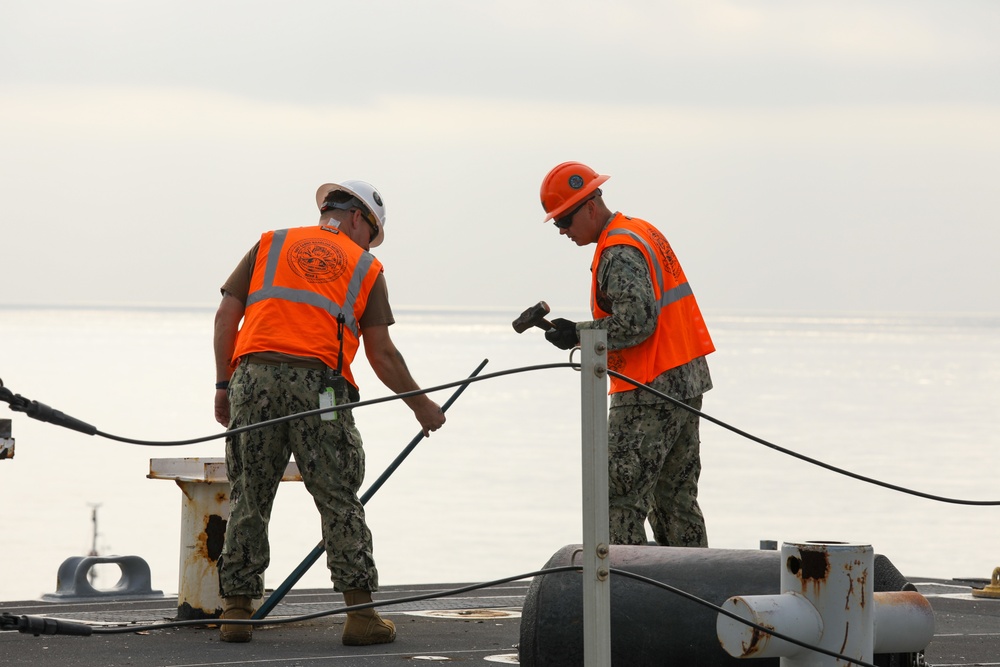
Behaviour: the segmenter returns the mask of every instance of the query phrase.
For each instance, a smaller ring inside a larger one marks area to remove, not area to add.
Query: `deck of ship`
[[[256,665],[271,667],[320,665],[385,666],[428,661],[474,664],[518,664],[517,647],[520,631],[520,612],[530,581],[518,581],[453,596],[384,606],[380,611],[397,624],[398,636],[393,644],[352,649],[341,644],[342,614],[285,624],[279,620],[341,607],[342,597],[329,591],[313,590],[291,591],[269,616],[271,623],[255,630],[253,641],[245,644],[221,643],[215,628],[141,629],[125,634],[93,634],[87,637],[52,635],[34,636],[14,631],[0,632],[0,664],[6,666],[65,667],[141,665],[145,667],[194,667]],[[974,597],[971,589],[989,582],[913,578],[909,580],[928,598],[935,612],[935,636],[925,654],[928,667],[1000,666],[1000,600]],[[25,601],[0,603],[0,614],[43,616],[71,620],[103,627],[163,622],[177,615],[176,597],[143,601],[61,602]],[[401,599],[455,588],[460,585],[385,586],[375,597],[376,601]]]

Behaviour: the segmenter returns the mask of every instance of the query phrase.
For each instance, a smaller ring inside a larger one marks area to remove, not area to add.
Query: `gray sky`
[[[219,286],[262,230],[315,223],[314,189],[322,182],[359,178],[376,184],[388,204],[386,243],[379,248],[394,305],[509,308],[513,315],[543,298],[557,311],[586,308],[592,247],[579,249],[543,221],[537,192],[544,173],[563,160],[581,160],[612,177],[603,188],[609,207],[656,223],[670,239],[705,310],[1000,312],[998,204],[1000,168],[1000,4],[992,0],[818,1],[637,0],[594,2],[377,0],[351,3],[320,1],[5,0],[0,6],[0,200],[4,278],[0,304],[216,304]]]

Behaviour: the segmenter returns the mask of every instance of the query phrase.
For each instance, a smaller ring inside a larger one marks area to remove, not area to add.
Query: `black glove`
[[[576,323],[563,318],[557,318],[551,321],[553,327],[545,332],[545,338],[551,343],[560,349],[567,350],[571,349],[579,344],[579,337],[576,328]]]

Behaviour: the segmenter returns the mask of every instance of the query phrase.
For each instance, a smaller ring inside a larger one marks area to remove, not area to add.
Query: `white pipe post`
[[[932,607],[925,597],[915,591],[874,592],[874,553],[870,545],[833,542],[807,542],[782,545],[781,595],[731,596],[722,608],[741,618],[813,646],[868,662],[877,654],[915,653],[926,648],[934,635],[934,616]],[[831,667],[843,665],[843,661],[775,637],[720,614],[717,621],[717,634],[723,649],[735,658],[780,658],[781,667]]]
[[[230,487],[224,458],[191,457],[168,459],[150,459],[149,479],[163,479],[175,481],[182,493],[178,596],[178,620],[209,618],[219,617],[222,610],[222,600],[219,590],[217,565],[224,543],[225,530],[230,514]],[[302,481],[296,464],[293,460],[287,466],[281,481]]]
[[[818,541],[782,544],[781,552],[780,595],[738,596],[725,601],[724,608],[740,617],[815,647],[854,659],[871,662],[874,652],[875,597],[874,592],[874,552],[871,545]],[[724,651],[737,658],[780,658],[781,667],[834,667],[843,664],[840,659],[777,638],[746,626],[721,614],[717,621],[717,633]],[[896,617],[887,613],[885,622],[886,626],[898,624]]]
[[[781,549],[783,566],[780,579],[782,592],[798,592],[815,606],[823,620],[824,632],[817,646],[851,658],[872,662],[874,642],[874,550],[870,545],[838,542],[808,541],[800,543],[784,543]],[[806,651],[793,658],[782,658],[781,665],[801,667],[835,666],[841,664],[840,660],[812,651]]]
[[[607,382],[607,336],[604,330],[581,330],[582,470],[583,550],[584,667],[607,667],[611,666],[610,617],[608,473]]]

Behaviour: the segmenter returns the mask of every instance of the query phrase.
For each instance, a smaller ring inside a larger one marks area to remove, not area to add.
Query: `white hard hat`
[[[348,180],[341,183],[328,183],[320,186],[317,191],[316,198],[318,208],[323,211],[325,201],[329,194],[336,191],[346,192],[361,201],[374,217],[378,228],[377,234],[371,242],[369,247],[376,247],[381,244],[384,239],[384,227],[386,219],[386,208],[380,193],[370,183],[359,180]]]

